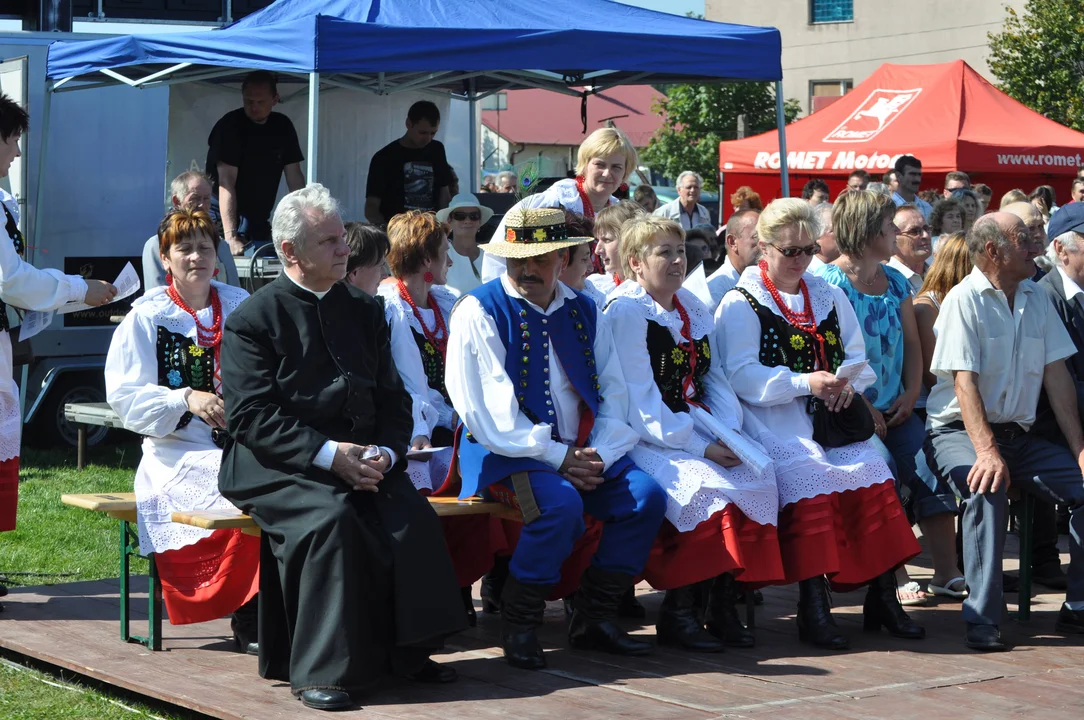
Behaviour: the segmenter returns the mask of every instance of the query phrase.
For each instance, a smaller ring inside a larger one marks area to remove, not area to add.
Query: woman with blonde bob
[[[720,652],[725,646],[752,647],[755,638],[742,624],[734,607],[737,590],[734,573],[752,585],[781,582],[783,571],[775,529],[778,505],[773,466],[756,443],[741,434],[742,408],[730,386],[712,340],[714,321],[710,309],[682,286],[686,270],[684,230],[672,220],[649,216],[631,219],[623,228],[620,251],[626,281],[609,296],[605,313],[611,324],[629,394],[629,424],[641,437],[628,456],[667,492],[667,519],[643,575],[655,587],[666,591],[657,625],[658,642],[700,652]],[[712,579],[706,631],[696,608],[696,585]],[[749,448],[767,462],[757,468],[741,459]]]
[[[389,252],[387,258],[392,277],[379,287],[391,333],[392,357],[406,389],[411,394],[414,424],[410,446],[412,450],[440,449],[425,462],[409,459],[407,472],[415,487],[426,495],[440,488],[446,478],[452,457],[453,432],[458,421],[445,387],[445,363],[448,339],[448,321],[459,294],[444,285],[452,262],[449,257],[448,226],[431,213],[413,210],[393,216],[388,225]],[[456,571],[466,612],[471,626],[476,622],[470,586],[492,568],[494,552],[504,548],[499,522],[485,516],[465,516],[458,518],[442,518],[446,542]]]
[[[545,208],[561,208],[595,220],[597,214],[605,208],[618,202],[615,193],[637,167],[638,153],[627,135],[617,128],[605,127],[593,131],[579,146],[575,170],[577,177],[559,180],[543,192],[528,196],[512,207],[522,209]],[[483,267],[482,281],[490,281],[503,273],[505,265],[502,259],[486,254]],[[506,231],[503,220],[496,229],[494,237],[503,238]]]
[[[828,413],[846,410],[875,379],[872,369],[858,367],[867,357],[859,323],[844,291],[805,271],[819,247],[814,240],[817,226],[814,208],[799,198],[773,200],[758,219],[757,232],[763,257],[758,264],[745,269],[736,288],[726,294],[717,312],[716,344],[724,348],[726,373],[744,408],[744,430],[764,447],[774,462],[780,501],[778,531],[786,582],[798,582],[800,591],[797,620],[800,639],[823,648],[844,649],[850,644],[832,619],[825,577],[839,590],[869,585],[864,607],[864,627],[873,631],[885,625],[894,636],[922,638],[925,631],[912,623],[898,603],[893,569],[920,551],[895,491],[892,475],[882,457],[866,440],[837,447],[824,447],[813,440],[812,398],[818,399]]]

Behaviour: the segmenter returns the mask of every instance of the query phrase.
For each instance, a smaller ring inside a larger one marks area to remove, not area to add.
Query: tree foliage
[[[667,97],[658,103],[655,110],[664,116],[664,122],[642,154],[643,162],[668,177],[675,178],[681,171],[692,170],[703,176],[705,189],[715,189],[719,162],[719,142],[738,138],[738,116],[744,115],[746,137],[776,128],[776,101],[772,83],[747,83],[729,84],[685,84],[672,86],[663,90]],[[786,100],[784,111],[786,123],[793,121],[800,111],[798,100]]]
[[[1000,89],[1015,99],[1047,117],[1072,128],[1084,131],[1084,4],[1079,0],[1027,0],[1022,15],[1009,7],[1002,32],[988,34],[990,50],[989,65],[1000,82]]]

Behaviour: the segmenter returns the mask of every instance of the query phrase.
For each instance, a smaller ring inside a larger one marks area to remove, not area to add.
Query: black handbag
[[[812,416],[813,430],[813,440],[823,447],[835,448],[870,439],[875,431],[875,421],[865,401],[860,395],[856,394],[849,407],[833,412],[829,411],[824,401],[814,396],[810,396],[807,405],[807,411]]]

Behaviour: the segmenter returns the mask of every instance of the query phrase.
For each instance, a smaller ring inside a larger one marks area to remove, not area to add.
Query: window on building
[[[853,0],[810,0],[810,23],[829,23],[852,22],[854,18],[853,7]]]
[[[853,89],[853,79],[817,80],[810,81],[809,92],[809,109],[811,113],[824,108]]]

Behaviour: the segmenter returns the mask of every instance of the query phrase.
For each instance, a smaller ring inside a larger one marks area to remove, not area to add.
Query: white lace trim
[[[198,331],[191,315],[174,303],[167,293],[166,286],[159,286],[149,290],[132,304],[132,312],[174,333],[196,340]],[[212,286],[217,289],[222,308],[223,321],[249,294],[242,289],[212,281]],[[209,326],[213,317],[213,308],[209,306],[197,311],[197,316],[204,326]]]
[[[8,380],[11,386],[0,391],[0,461],[5,461],[20,455],[20,449],[22,423],[19,408],[18,389],[13,380]],[[1,378],[0,382],[6,382]]]
[[[428,462],[413,460],[408,460],[407,473],[416,490],[432,492],[438,490],[446,479],[452,458],[452,448],[447,448],[431,456]]]
[[[803,277],[809,292],[815,319],[818,324],[828,317],[835,305],[830,285],[822,278],[806,272]],[[747,290],[757,301],[778,316],[783,317],[783,313],[777,306],[775,301],[763,283],[759,266],[753,265],[744,270],[736,287]],[[790,294],[780,291],[780,296],[792,311],[799,312],[804,310],[804,299],[801,293]]]
[[[384,298],[388,312],[393,312],[415,332],[423,335],[426,334],[410,306],[400,295],[397,283],[386,283],[379,286],[378,295]],[[442,314],[446,328],[449,324],[451,311],[459,296],[446,286],[432,285],[430,292],[432,297]],[[418,310],[427,324],[430,331],[436,334],[436,325],[433,310],[419,307]]]
[[[672,450],[640,442],[628,454],[639,468],[649,475],[667,492],[666,518],[681,532],[687,532],[722,510],[732,501],[752,522],[767,525],[775,525],[780,504],[775,478],[774,468],[770,465],[759,475],[745,464],[725,469],[707,460],[682,451]]]
[[[628,281],[617,287],[606,300],[611,303],[633,303],[646,319],[667,328],[677,344],[685,341],[681,333],[682,321],[676,308],[668,312],[651,297],[639,283]],[[710,334],[714,329],[714,318],[707,306],[688,290],[682,288],[675,294],[685,309],[690,319],[690,331],[693,339],[700,339]]]
[[[607,299],[609,295],[617,287],[612,274],[604,273],[599,274],[593,274],[586,277],[586,282],[592,286]]]

